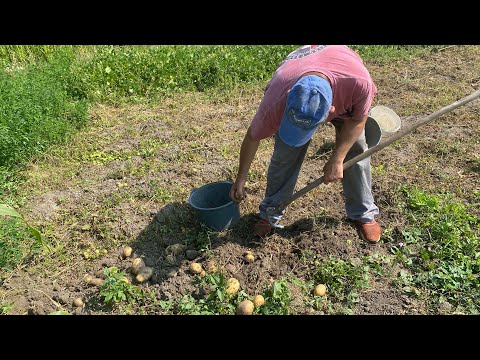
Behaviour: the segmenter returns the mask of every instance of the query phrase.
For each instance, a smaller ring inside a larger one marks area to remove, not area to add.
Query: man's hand
[[[343,162],[337,160],[333,158],[330,158],[323,168],[324,174],[324,180],[323,180],[325,184],[328,184],[335,181],[343,179]]]
[[[237,180],[232,186],[232,187],[229,194],[230,197],[234,202],[239,203],[242,201],[246,198],[245,185],[245,180]]]

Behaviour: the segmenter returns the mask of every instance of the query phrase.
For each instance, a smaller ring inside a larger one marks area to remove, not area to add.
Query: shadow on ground
[[[265,240],[253,234],[253,227],[257,219],[256,214],[250,213],[243,216],[236,224],[226,231],[217,231],[199,222],[196,212],[186,203],[175,202],[165,206],[152,216],[150,223],[139,235],[131,245],[134,252],[134,257],[142,257],[146,265],[155,269],[151,282],[155,284],[161,284],[168,279],[176,277],[182,272],[190,272],[181,266],[187,261],[203,262],[208,259],[210,253],[220,246],[228,244],[233,244],[254,250],[262,246]],[[321,224],[322,228],[333,229],[339,224],[339,220],[328,216],[320,216],[314,219],[299,219],[281,229],[275,229],[274,233],[288,241],[297,237],[302,233],[312,231],[316,224]]]

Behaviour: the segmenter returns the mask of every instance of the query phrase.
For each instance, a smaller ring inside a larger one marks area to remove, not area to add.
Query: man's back
[[[255,139],[261,139],[271,136],[278,130],[285,107],[286,96],[288,92],[299,78],[306,73],[317,72],[324,74],[328,79],[332,87],[333,97],[332,104],[336,110],[327,118],[327,122],[337,117],[346,119],[352,117],[361,118],[367,114],[377,91],[376,87],[361,58],[352,50],[344,45],[316,46],[304,46],[289,54],[276,70],[266,88],[264,96],[257,112],[252,122],[252,134]]]

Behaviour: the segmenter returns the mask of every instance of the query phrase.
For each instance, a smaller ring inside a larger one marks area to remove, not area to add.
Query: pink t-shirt
[[[300,48],[289,54],[276,70],[266,87],[265,92],[259,107],[250,125],[251,129],[251,134],[254,140],[260,140],[271,136],[277,132],[285,109],[287,93],[301,76],[308,72],[319,72],[325,75],[332,85],[333,98],[332,103],[336,111],[327,118],[326,123],[337,117],[347,119],[352,117],[360,119],[367,115],[377,91],[376,87],[361,58],[353,50],[343,45],[318,45],[312,46],[308,45]]]

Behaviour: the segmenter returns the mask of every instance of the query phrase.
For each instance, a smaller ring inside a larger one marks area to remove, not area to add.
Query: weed
[[[33,236],[31,229],[25,222],[17,217],[12,219],[0,219],[0,267],[8,271],[12,271],[14,267],[21,263],[26,258],[42,250],[43,244],[37,237]]]
[[[470,161],[470,165],[471,171],[478,173],[480,173],[480,157],[478,157],[473,160]]]
[[[105,268],[104,273],[106,277],[100,289],[100,295],[104,298],[104,302],[108,304],[119,303],[117,302],[125,301],[129,303],[135,302],[142,298],[142,292],[140,288],[129,283],[126,279],[126,274],[123,272],[119,272],[118,268],[114,267],[109,268]]]
[[[175,306],[175,307],[180,314],[201,314],[205,315],[222,314],[235,314],[236,306],[233,302],[239,302],[248,297],[243,291],[233,295],[227,292],[227,280],[223,274],[219,272],[216,272],[203,277],[197,276],[196,281],[197,284],[209,290],[204,297],[198,300],[197,300],[190,294],[184,295]]]
[[[289,307],[292,301],[292,299],[289,288],[288,288],[286,279],[282,279],[273,282],[270,287],[265,290],[263,294],[265,301],[264,305],[255,310],[255,313],[265,315],[288,315],[290,312]]]
[[[370,287],[370,280],[372,276],[384,276],[384,265],[390,262],[392,258],[379,255],[365,256],[355,261],[348,261],[331,257],[327,259],[316,262],[316,269],[313,275],[313,279],[316,284],[322,283],[327,285],[328,293],[328,300],[331,302],[338,302],[344,306],[343,312],[350,313],[352,309],[359,301],[359,290]],[[321,308],[325,308],[323,302]]]
[[[372,167],[372,174],[375,175],[380,176],[385,174],[385,172],[384,165],[382,164],[376,167]]]
[[[480,265],[480,240],[479,233],[480,229],[478,219],[468,213],[464,204],[459,201],[454,201],[452,194],[432,195],[418,189],[404,187],[403,191],[406,196],[409,214],[411,219],[415,224],[406,228],[402,233],[405,241],[405,246],[393,249],[401,262],[416,275],[411,281],[414,286],[426,288],[437,303],[442,298],[468,312],[476,313],[480,311],[479,281]]]
[[[1,305],[0,308],[0,315],[5,315],[9,313],[13,307],[13,304],[10,304],[6,305]]]

